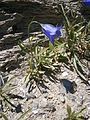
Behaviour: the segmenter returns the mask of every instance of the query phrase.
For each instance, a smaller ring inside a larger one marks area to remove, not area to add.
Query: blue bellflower
[[[83,2],[85,6],[89,6],[90,8],[90,0],[83,0]]]
[[[52,44],[54,44],[54,42],[55,38],[59,38],[61,35],[61,29],[63,28],[56,26],[56,27],[50,24],[40,24],[42,28],[43,33],[47,36]]]

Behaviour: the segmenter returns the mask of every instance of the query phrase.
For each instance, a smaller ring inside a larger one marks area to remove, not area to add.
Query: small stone
[[[34,101],[32,105],[32,113],[37,114],[39,111],[39,105],[38,101]]]
[[[60,101],[63,103],[65,103],[65,98],[62,94],[60,97]]]
[[[32,109],[32,113],[37,114],[39,111],[39,109]]]
[[[88,82],[90,85],[90,80]]]
[[[90,110],[90,106],[86,108],[88,109],[89,110]]]
[[[48,98],[48,93],[45,93],[43,94],[44,98]]]
[[[48,98],[49,99],[53,99],[53,95],[49,95]]]
[[[23,33],[14,33],[16,34],[12,34],[4,35],[2,39],[1,38],[1,43],[6,43],[4,44],[10,43],[8,44],[13,43],[14,45],[14,42],[17,42],[17,39],[21,38],[22,34]]]
[[[62,77],[68,76],[68,73],[66,71],[62,73]]]
[[[31,93],[32,94],[27,94],[26,92],[26,99],[27,101],[31,99],[35,99],[36,97],[37,96]]]
[[[45,109],[45,111],[53,112],[57,111],[56,110],[55,106],[51,103],[48,103]]]

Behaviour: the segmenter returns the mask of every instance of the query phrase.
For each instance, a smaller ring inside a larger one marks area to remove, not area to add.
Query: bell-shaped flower
[[[54,44],[55,38],[60,38],[60,37],[62,33],[62,27],[56,26],[56,27],[50,24],[40,24],[42,28],[43,33],[47,36],[52,44]]]
[[[83,0],[83,2],[85,6],[89,6],[90,8],[90,0]]]

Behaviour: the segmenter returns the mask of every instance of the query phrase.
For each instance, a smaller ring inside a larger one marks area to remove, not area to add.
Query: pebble
[[[62,73],[62,77],[64,77],[68,76],[68,71],[67,73],[66,71]]]
[[[65,97],[62,95],[60,95],[60,101],[63,103],[65,103]]]
[[[90,85],[90,80],[88,82]]]
[[[37,114],[39,111],[39,105],[38,101],[34,101],[32,105],[32,113]]]

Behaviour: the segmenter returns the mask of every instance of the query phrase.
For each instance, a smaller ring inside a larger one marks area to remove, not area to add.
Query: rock
[[[39,21],[37,22],[46,23],[51,23],[56,25],[56,24],[60,23],[60,24],[62,23],[61,16],[62,15],[58,15],[58,14],[53,7],[49,4],[47,3],[53,3],[53,1],[52,0],[46,1],[46,3],[45,5],[45,1],[39,0],[35,1],[37,0],[31,1],[33,0],[28,0],[27,2],[20,0],[21,1],[11,0],[4,0],[0,1],[0,50],[7,49],[7,48],[9,49],[16,45],[17,40],[15,39],[22,38],[23,36],[23,40],[27,35],[28,37],[28,26],[30,22],[30,20],[31,22],[34,16],[35,18],[33,19]],[[30,32],[39,30],[40,28],[41,27],[36,24],[32,24],[30,28]],[[40,35],[42,36],[38,36],[38,38],[44,36]],[[22,33],[21,35],[18,33]]]
[[[8,33],[8,29],[10,29],[10,27],[11,27],[19,22],[22,18],[22,16],[17,13],[10,14],[6,15],[8,14],[3,12],[3,16],[1,18],[6,20],[0,21],[0,34],[4,34]],[[6,18],[5,15],[6,16],[8,16],[7,20]]]
[[[62,77],[64,77],[68,76],[68,72],[64,71],[62,74]]]
[[[46,107],[45,106],[44,111],[55,112],[56,110],[55,106],[53,104],[49,103],[48,103]]]
[[[12,34],[4,35],[0,42],[0,43],[9,44],[7,43],[11,44],[14,43],[19,39],[21,38],[22,33],[14,33],[16,34]]]
[[[30,99],[35,99],[37,97],[33,94],[30,94],[29,96],[28,94],[25,96],[27,101]]]
[[[17,114],[14,112],[21,112],[22,105],[23,107],[23,111],[27,111],[28,108],[31,108],[31,113],[28,115],[30,115],[28,119],[33,120],[31,119],[46,120],[44,119],[51,120],[59,120],[57,119],[63,120],[67,113],[65,106],[68,104],[73,108],[71,109],[77,111],[77,108],[74,109],[74,106],[79,107],[83,107],[84,105],[87,107],[88,115],[90,110],[89,102],[85,105],[85,101],[90,99],[89,94],[90,96],[90,89],[89,87],[86,91],[86,86],[82,86],[83,83],[79,82],[78,81],[76,86],[76,83],[77,79],[79,80],[74,72],[72,72],[63,65],[62,67],[63,67],[61,71],[56,72],[53,79],[53,83],[49,76],[44,75],[45,77],[45,86],[42,86],[43,82],[38,81],[31,84],[35,87],[30,87],[30,93],[27,94],[28,91],[25,85],[24,79],[23,76],[25,77],[27,66],[27,60],[26,62],[27,56],[25,55],[21,55],[20,53],[20,49],[18,45],[18,39],[22,40],[25,45],[29,47],[27,35],[28,35],[27,29],[29,24],[33,17],[35,17],[34,20],[36,20],[42,23],[51,23],[55,25],[58,23],[58,24],[62,24],[63,20],[61,14],[58,13],[55,8],[58,0],[4,0],[0,1],[0,54],[0,70],[7,74],[9,74],[5,76],[15,75],[14,81],[10,83],[17,86],[18,87],[14,89],[9,92],[13,94],[22,96],[23,100],[21,99],[15,99],[13,98],[11,99],[13,104],[17,105],[17,109],[11,112],[10,110],[6,111],[9,120],[13,120],[11,119],[17,120],[20,115],[21,114]],[[35,35],[34,44],[37,41],[41,40],[45,37],[44,36],[41,32],[37,32],[39,31],[39,26],[35,24],[32,24],[30,28],[30,36],[31,36]],[[2,79],[2,75],[1,77],[1,82],[0,84],[3,84]],[[55,81],[57,77],[58,75],[58,81],[60,82]],[[84,96],[84,101],[82,97],[79,96]],[[38,31],[33,33],[32,34],[33,31]],[[64,2],[65,2],[69,0],[65,0]],[[16,104],[18,102],[21,104]],[[76,89],[77,87],[77,92],[76,93]],[[0,109],[1,111],[1,107],[0,105]]]
[[[62,79],[61,82],[65,89],[66,89],[66,93],[70,92],[70,93],[74,94],[75,93],[77,89],[77,85],[74,81],[72,82],[66,79]]]
[[[60,101],[63,103],[65,103],[65,96],[61,95],[60,96]]]
[[[51,93],[48,97],[48,99],[53,99],[54,95],[52,94]]]
[[[11,46],[11,49],[14,45],[18,44],[18,42],[22,37],[22,33],[17,33],[13,34],[10,34],[4,35],[2,39],[0,41],[0,50],[7,49],[5,48],[10,48]]]
[[[21,66],[19,65],[23,59],[24,58],[20,56],[20,50],[17,46],[16,49],[14,46],[12,49],[0,51],[0,70],[5,72],[6,71],[10,71],[15,69],[19,67]]]
[[[1,13],[2,14],[1,19],[2,21],[0,22],[4,21],[4,23],[1,27],[1,31],[0,29],[1,32],[5,32],[5,29],[6,31],[8,27],[14,26],[13,28],[17,27],[16,28],[15,32],[16,31],[19,30],[19,31],[21,30],[27,32],[27,28],[29,23],[33,18],[34,17],[35,17],[34,20],[36,20],[40,22],[47,23],[45,22],[50,23],[51,23],[55,24],[60,23],[61,17],[61,16],[54,12],[56,11],[51,7],[53,6],[48,5],[50,6],[45,6],[47,5],[43,3],[42,4],[40,0],[36,1],[36,0],[34,1],[23,2],[21,1],[22,2],[14,1],[10,1],[4,2],[4,1],[0,3]],[[51,1],[52,3],[54,2],[52,1]]]
[[[0,10],[0,21],[3,21],[10,18],[11,16],[11,14],[9,14],[2,10]]]
[[[39,105],[38,101],[34,101],[36,102],[33,102],[32,107],[32,112],[33,114],[37,114],[39,111]]]

